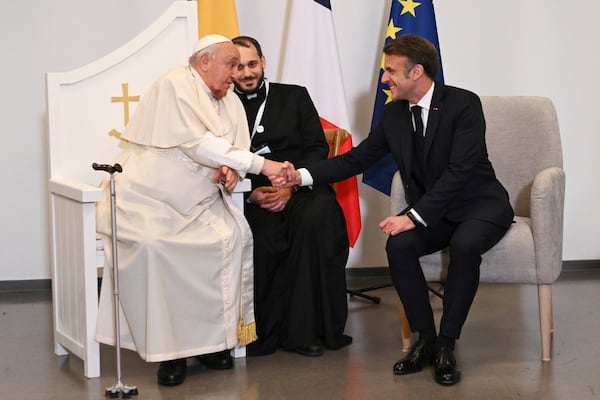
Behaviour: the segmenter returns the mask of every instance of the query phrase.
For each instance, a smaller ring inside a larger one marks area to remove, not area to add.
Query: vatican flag
[[[197,0],[198,6],[198,33],[200,37],[210,34],[220,34],[231,39],[239,35],[239,30],[234,0]]]

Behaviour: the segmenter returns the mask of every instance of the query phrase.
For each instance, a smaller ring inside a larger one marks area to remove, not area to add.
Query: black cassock
[[[254,235],[254,274],[255,312],[258,340],[247,347],[248,355],[270,354],[279,348],[293,350],[298,347],[317,343],[331,349],[338,349],[350,343],[352,339],[344,333],[347,316],[347,302],[345,269],[349,248],[344,215],[329,184],[308,188],[300,188],[292,197],[282,212],[269,212],[255,205],[246,203],[245,214]],[[289,161],[299,168],[327,158],[328,150],[317,112],[306,89],[300,86],[269,83],[267,99],[262,116],[252,140],[253,150],[269,148],[270,152],[262,154],[267,158],[279,161]],[[265,97],[264,84],[257,96],[251,99],[239,94],[247,113],[250,132],[254,129],[256,115]],[[267,178],[261,175],[249,175],[253,188],[271,185]]]

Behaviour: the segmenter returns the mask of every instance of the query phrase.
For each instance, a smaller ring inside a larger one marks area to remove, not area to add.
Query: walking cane
[[[117,398],[120,396],[125,399],[138,394],[137,387],[125,385],[122,381],[121,368],[120,337],[119,294],[118,269],[117,244],[116,213],[116,198],[114,176],[115,172],[121,173],[122,169],[121,165],[117,163],[113,165],[92,163],[93,170],[101,170],[110,173],[111,219],[112,245],[113,276],[114,293],[114,309],[115,325],[116,347],[117,383],[114,385],[106,388],[105,395],[110,398]]]

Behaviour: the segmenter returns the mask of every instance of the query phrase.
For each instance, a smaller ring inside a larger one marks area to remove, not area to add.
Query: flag
[[[220,34],[231,39],[239,35],[239,30],[234,0],[197,0],[198,18],[198,36],[202,37],[208,34]]]
[[[344,90],[331,9],[330,0],[292,0],[287,25],[287,32],[284,41],[284,49],[279,81],[298,84],[307,87],[319,115],[324,128],[349,128],[349,120]],[[361,220],[356,176],[336,184],[336,195],[345,216],[350,245],[354,247],[361,228]],[[352,138],[350,137],[340,148],[340,154],[352,149]]]
[[[433,0],[421,0],[417,2],[413,0],[393,0],[384,44],[400,35],[409,33],[421,36],[430,41],[436,48],[440,57],[440,68],[436,81],[442,83],[444,82],[436,23],[435,18]],[[391,183],[393,176],[398,170],[397,166],[391,155],[391,153],[364,172],[362,182],[385,194],[389,195],[391,190]],[[381,83],[381,78],[383,74],[383,56],[379,76],[371,127],[371,131],[375,128],[383,111],[385,105],[391,101],[391,94],[387,86]]]

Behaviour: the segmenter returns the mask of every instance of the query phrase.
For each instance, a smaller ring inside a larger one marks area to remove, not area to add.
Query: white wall
[[[600,248],[596,244],[600,219],[595,211],[599,198],[600,135],[595,134],[600,112],[596,111],[595,89],[600,87],[600,59],[594,42],[600,35],[600,26],[594,16],[600,15],[600,4],[588,1],[585,7],[564,7],[563,3],[539,0],[517,1],[446,0],[436,2],[436,12],[446,83],[466,87],[482,95],[542,95],[550,97],[556,105],[562,132],[565,168],[567,177],[564,260],[600,259]],[[45,93],[45,73],[67,71],[88,63],[119,47],[143,29],[171,4],[172,0],[28,0],[0,0],[0,47],[3,51],[0,84],[4,92],[0,99],[3,145],[0,149],[2,193],[0,197],[0,247],[1,253],[0,280],[48,279],[49,270]],[[357,143],[365,137],[369,128],[383,37],[391,0],[331,0],[352,125],[350,129]],[[255,36],[262,42],[268,61],[267,74],[273,79],[277,69],[287,0],[236,0],[241,32]],[[387,214],[387,197],[360,183],[363,229],[359,242],[351,254],[350,267],[387,265],[383,248],[385,237],[376,230],[376,223]]]

